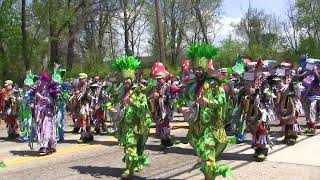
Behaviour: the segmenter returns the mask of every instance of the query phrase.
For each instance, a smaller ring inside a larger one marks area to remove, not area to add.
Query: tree
[[[22,49],[22,60],[24,63],[25,69],[26,71],[30,69],[31,66],[30,61],[28,57],[27,46],[27,39],[26,22],[26,0],[21,0],[21,29],[22,39],[21,43]]]
[[[195,11],[195,13],[196,17],[199,22],[201,30],[204,40],[205,43],[208,44],[209,44],[209,40],[207,34],[207,29],[203,21],[202,15],[199,7],[200,3],[200,0],[192,0],[191,2]]]
[[[237,26],[237,32],[244,40],[247,44],[248,49],[247,52],[249,56],[253,57],[257,57],[261,56],[265,58],[274,58],[277,53],[279,42],[279,36],[278,38],[279,30],[279,24],[277,20],[272,16],[267,14],[262,10],[259,11],[255,8],[249,6],[248,10],[245,15]]]
[[[191,2],[193,9],[193,13],[197,21],[198,26],[197,29],[201,31],[202,35],[202,43],[204,43],[208,44],[212,42],[214,38],[213,36],[211,41],[208,36],[209,36],[210,32],[209,33],[208,29],[215,29],[213,24],[217,24],[216,18],[220,15],[219,7],[220,9],[222,2],[222,0],[191,0]],[[196,34],[194,35],[199,37],[201,37]]]
[[[221,44],[219,48],[220,50],[220,54],[218,58],[217,59],[217,63],[222,67],[226,67],[234,65],[234,61],[236,60],[236,55],[239,53],[244,51],[245,50],[245,46],[240,42],[235,40],[233,40],[231,35],[229,35],[229,37],[221,42]]]
[[[0,62],[0,68],[1,70],[0,79],[5,79],[9,78],[15,80],[19,80],[21,76],[22,72],[24,72],[24,66],[20,65],[24,62],[21,62],[21,24],[19,15],[20,9],[15,6],[16,0],[5,0],[0,5]]]
[[[285,49],[290,49],[288,50],[292,52],[296,55],[299,55],[299,36],[300,30],[298,27],[298,14],[297,9],[294,5],[293,2],[289,2],[288,6],[289,6],[286,13],[286,17],[284,21],[281,24],[284,33],[283,42],[284,43],[282,43]]]
[[[302,52],[307,52],[312,56],[320,56],[320,54],[318,50],[320,47],[320,12],[320,3],[319,1],[307,0],[296,0],[295,6],[297,11],[297,16],[298,26],[301,31],[300,34],[300,45],[301,43],[300,50]]]
[[[128,6],[128,0],[122,0],[121,3],[122,3],[123,13],[123,18],[124,28],[125,44],[124,43],[125,48],[125,52],[127,56],[129,56],[133,53],[130,52],[129,45],[129,37],[128,20],[127,10]]]
[[[157,18],[157,27],[159,43],[160,51],[160,62],[164,62],[165,60],[165,52],[164,41],[163,30],[163,26],[162,22],[161,13],[160,0],[155,0],[156,20]]]

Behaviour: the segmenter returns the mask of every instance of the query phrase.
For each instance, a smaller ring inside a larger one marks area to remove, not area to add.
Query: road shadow
[[[124,169],[120,168],[111,167],[107,167],[89,166],[74,166],[70,168],[79,172],[77,173],[83,174],[87,174],[95,178],[104,178],[104,176],[114,177],[117,178],[121,177],[122,172],[123,174]],[[135,176],[133,176],[129,179],[137,180],[141,180],[146,179],[146,178]]]
[[[27,151],[17,151],[14,150],[10,151],[11,154],[15,156],[24,156],[35,157],[40,156],[38,152],[38,151],[31,150]]]
[[[21,143],[25,143],[23,142],[18,140],[20,139],[17,138],[13,139],[6,137],[0,137],[0,142],[12,142]]]
[[[116,141],[102,141],[94,140],[90,142],[84,143],[78,143],[78,141],[76,140],[64,140],[57,143],[62,144],[84,144],[95,145],[99,144],[100,145],[110,146],[114,146],[118,145],[118,142]]]
[[[165,154],[171,153],[174,154],[191,155],[194,155],[195,153],[193,149],[187,148],[183,148],[174,146],[164,149],[159,145],[148,145],[148,143],[145,147],[146,150],[162,152]]]
[[[74,166],[69,168],[78,171],[79,174],[86,174],[98,179],[108,177],[121,178],[121,174],[123,173],[124,169],[120,168],[111,167],[107,167],[89,166]],[[136,175],[133,176],[127,179],[134,180],[144,180],[148,179],[149,180],[153,180],[152,178],[140,177]],[[167,178],[155,178],[158,180],[175,180],[177,179]]]
[[[269,133],[270,137],[278,138],[283,137],[283,132],[281,131],[272,131]]]
[[[4,142],[7,141],[6,138],[7,137],[0,137],[0,142]]]
[[[218,160],[229,160],[242,161],[253,162],[254,160],[253,155],[251,154],[246,154],[230,153],[222,153],[220,157],[219,156]]]

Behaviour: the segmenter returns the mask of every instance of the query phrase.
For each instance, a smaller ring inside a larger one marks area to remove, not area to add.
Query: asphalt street
[[[57,145],[57,153],[46,156],[37,156],[37,149],[31,151],[27,143],[23,143],[15,141],[8,141],[5,139],[6,133],[5,124],[1,120],[0,129],[0,157],[7,165],[7,167],[0,169],[0,180],[12,179],[21,180],[51,180],[62,179],[64,180],[81,179],[87,180],[92,179],[119,179],[125,166],[122,161],[123,153],[123,149],[117,145],[117,141],[114,137],[106,135],[96,136],[94,142],[87,144],[77,144],[78,134],[70,133],[71,127],[68,127],[65,141]],[[281,128],[277,126],[278,122],[274,122],[271,128],[271,138],[274,145],[270,152],[266,161],[262,162],[255,162],[252,155],[253,151],[250,145],[250,135],[248,135],[248,140],[244,144],[234,145],[229,145],[221,157],[218,163],[229,165],[233,170],[233,175],[232,179],[239,180],[320,180],[320,129],[315,136],[300,135],[297,144],[293,146],[288,146],[281,143],[282,137],[280,130]],[[151,164],[131,179],[205,179],[200,171],[192,168],[197,159],[192,148],[187,144],[185,144],[185,137],[188,130],[188,124],[177,120],[171,123],[174,129],[172,132],[176,139],[176,143],[172,148],[162,151],[159,145],[161,140],[153,138],[154,128],[151,129],[151,133],[147,143],[145,153],[149,155]],[[303,120],[305,118],[300,118],[301,123],[305,124]]]

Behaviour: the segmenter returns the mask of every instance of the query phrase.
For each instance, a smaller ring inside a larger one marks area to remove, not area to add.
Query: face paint
[[[124,83],[126,87],[126,88],[130,88],[132,86],[132,82],[130,78],[126,78],[128,79],[125,79]]]
[[[165,82],[166,81],[162,78],[159,78],[158,77],[157,82],[159,85],[163,85]]]
[[[202,78],[204,73],[203,74],[203,69],[201,68],[196,68],[195,70],[195,74],[198,79]]]
[[[10,91],[12,89],[12,85],[8,85],[4,88],[8,91]]]

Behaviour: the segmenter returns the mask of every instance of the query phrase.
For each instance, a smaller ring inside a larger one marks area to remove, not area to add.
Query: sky
[[[283,16],[284,13],[288,5],[289,1],[290,0],[223,0],[222,9],[222,18],[221,20],[222,24],[222,28],[214,42],[220,43],[218,42],[228,37],[229,34],[232,34],[234,37],[234,29],[231,24],[237,24],[248,8],[250,3],[252,7],[259,9],[263,9],[266,13],[270,14],[274,14],[279,17]]]

